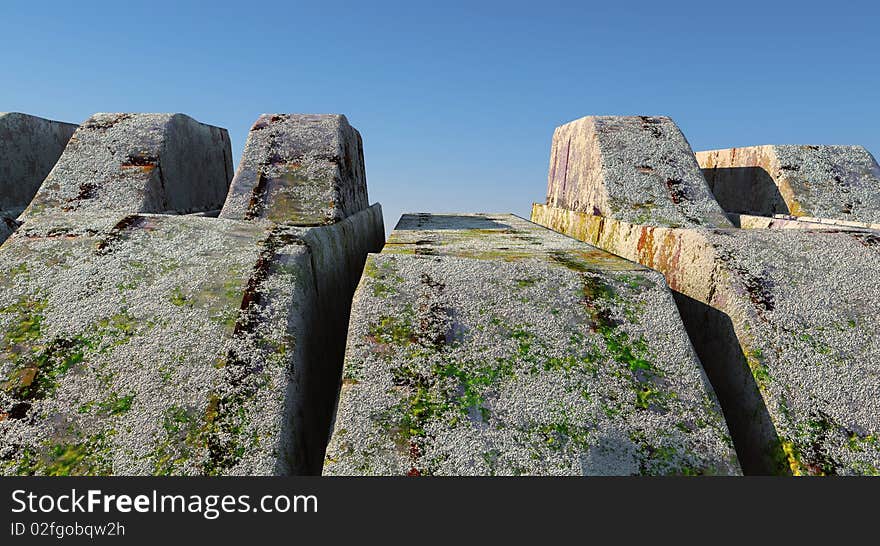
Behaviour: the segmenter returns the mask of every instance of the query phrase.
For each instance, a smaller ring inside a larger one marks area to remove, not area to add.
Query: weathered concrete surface
[[[786,229],[676,228],[657,226],[657,222],[634,223],[536,203],[531,214],[533,221],[662,272],[673,292],[692,341],[723,406],[745,472],[750,473],[839,474],[878,474],[880,467],[880,325],[876,318],[880,312],[880,233],[841,225],[835,230]],[[588,185],[602,182],[598,177],[585,175],[568,183]]]
[[[0,112],[0,244],[6,239],[18,225],[15,219],[30,202],[43,180],[55,164],[75,129],[77,125],[54,121],[19,113],[8,113]]]
[[[370,255],[355,297],[339,405],[323,473],[368,475],[737,474],[740,470],[719,407],[687,339],[670,294],[659,274],[510,215],[421,214],[403,216],[381,254]]]
[[[728,227],[730,223],[706,186],[689,144],[674,122],[667,117],[631,116],[588,116],[558,127],[553,136],[548,180],[547,205],[608,217],[627,222],[669,227],[694,226],[702,225]]]
[[[227,130],[200,123],[182,114],[123,114],[95,114],[77,129],[61,157],[44,182],[21,218],[26,219],[48,213],[70,212],[103,213],[107,211],[157,213],[186,213],[219,209],[222,205],[232,174],[231,151]]]
[[[696,156],[710,187],[719,203],[728,211],[766,216],[785,214],[869,223],[880,223],[880,167],[871,154],[861,146],[844,146],[766,145],[699,152]]]
[[[321,225],[332,223],[367,207],[368,203],[361,136],[342,115],[278,114],[264,114],[256,121],[248,137],[241,162],[221,214],[222,218],[239,219],[264,218],[276,221],[280,218],[301,225]]]
[[[383,238],[380,206],[376,205],[333,224],[312,229],[263,219],[242,221],[187,215],[166,215],[82,209],[44,211],[28,219],[0,250],[0,269],[11,273],[0,280],[0,474],[279,474],[320,472],[336,391],[336,381],[341,369],[350,298],[368,252],[380,249]],[[118,148],[133,147],[146,136],[136,130]],[[183,189],[186,181],[168,178],[165,183]],[[68,158],[74,164],[87,159]]]
[[[804,216],[796,217],[790,215],[776,214],[771,217],[732,213],[728,213],[728,217],[735,227],[743,229],[796,229],[849,231],[880,230],[880,223],[866,223],[823,218],[817,218]]]

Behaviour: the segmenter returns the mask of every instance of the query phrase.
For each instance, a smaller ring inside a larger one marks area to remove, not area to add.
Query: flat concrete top
[[[370,255],[353,305],[342,390],[335,428],[324,467],[324,474],[500,475],[517,474],[734,474],[740,472],[719,407],[695,357],[662,276],[598,250],[508,214],[415,214],[403,217],[380,255]]]
[[[388,254],[439,255],[491,260],[514,261],[538,258],[553,261],[569,259],[586,269],[597,270],[648,270],[643,266],[619,257],[543,227],[511,214],[467,214],[463,213],[437,214],[404,214],[388,239],[382,253]]]

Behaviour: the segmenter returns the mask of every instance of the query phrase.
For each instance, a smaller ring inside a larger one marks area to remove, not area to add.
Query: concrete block
[[[333,434],[324,465],[324,475],[547,475],[736,474],[740,471],[720,410],[688,341],[669,292],[659,274],[511,215],[475,214],[405,214],[380,254],[370,255],[354,299],[339,405]]]
[[[672,227],[653,219],[625,221],[613,214],[597,214],[537,203],[533,208],[531,220],[663,273],[672,291],[691,340],[722,404],[744,471],[751,474],[857,475],[880,474],[880,376],[876,373],[880,357],[880,293],[875,289],[880,281],[880,231],[870,230],[872,224],[815,218],[799,219],[766,217],[764,225],[751,215],[735,215],[738,224],[757,229],[718,228],[699,225]],[[601,187],[600,177],[584,175],[570,181],[582,195]],[[763,194],[740,186],[741,202],[768,202]],[[716,190],[722,195],[733,187],[716,180]],[[799,166],[798,173],[812,170],[793,161],[784,165]],[[845,160],[837,172],[852,171]],[[723,164],[716,156],[711,165]],[[771,207],[758,212],[774,212]]]
[[[0,279],[0,474],[77,475],[82,474],[239,475],[318,474],[321,468],[341,371],[351,298],[368,252],[380,250],[385,236],[378,204],[329,225],[306,228],[259,218],[243,221],[189,214],[130,213],[130,209],[158,207],[157,194],[147,192],[139,204],[119,200],[123,181],[149,189],[154,171],[187,172],[182,158],[217,156],[224,170],[222,147],[205,148],[205,138],[226,134],[183,118],[94,116],[85,137],[72,147],[39,192],[57,196],[63,169],[107,162],[105,172],[121,171],[96,188],[94,200],[104,204],[72,202],[35,211],[0,249],[0,269],[10,273]],[[156,164],[139,178],[110,161],[137,149],[156,150]],[[205,178],[188,179],[196,186],[187,189],[185,177],[168,195],[200,194]],[[112,152],[95,152],[95,146],[116,129]],[[199,197],[200,207],[217,206]]]
[[[224,201],[232,172],[230,139],[225,129],[202,124],[183,114],[95,114],[78,128],[61,157],[22,216],[26,220],[45,213],[73,212],[185,213],[219,209]]]
[[[73,124],[54,121],[19,113],[0,113],[0,211],[5,211],[14,217],[28,205],[46,176],[57,161],[77,126]]]
[[[351,126],[343,115],[265,114],[258,119],[249,133],[242,159],[220,216],[224,218],[241,219],[265,218],[277,222],[289,222],[299,225],[322,225],[338,221],[367,207],[368,202],[361,135]]]
[[[57,161],[77,125],[54,121],[19,113],[0,113],[0,244],[17,228],[16,218],[30,202],[42,182]]]
[[[706,226],[729,227],[730,223],[706,185],[687,140],[672,120],[666,117],[630,116],[588,116],[558,127],[553,136],[548,183],[547,204],[553,206],[630,222],[669,227],[684,226]]]
[[[696,155],[708,183],[720,205],[730,212],[767,216],[783,214],[867,223],[880,223],[880,166],[869,152],[861,146],[766,145],[699,152]]]

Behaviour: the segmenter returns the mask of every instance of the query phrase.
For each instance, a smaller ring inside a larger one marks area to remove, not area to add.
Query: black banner
[[[837,543],[847,535],[877,539],[875,499],[880,479],[715,478],[711,479],[656,478],[252,478],[2,478],[0,484],[3,499],[2,544],[37,543],[100,543],[136,544],[145,542],[243,544],[274,536],[286,542],[364,540],[412,544],[443,536],[466,545],[476,538],[534,540],[542,544],[555,537],[578,537],[577,543],[593,542],[610,533],[651,544],[689,537],[709,542],[732,537],[764,541],[772,532],[788,540],[804,533],[814,540],[825,533]]]

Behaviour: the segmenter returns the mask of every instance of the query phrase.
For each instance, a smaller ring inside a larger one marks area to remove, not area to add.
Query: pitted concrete
[[[374,205],[323,227],[311,228],[264,219],[236,220],[189,215],[149,214],[131,208],[158,208],[156,196],[136,202],[119,202],[116,183],[145,180],[125,174],[106,177],[94,200],[112,208],[105,210],[80,202],[36,210],[0,250],[0,269],[11,272],[0,281],[0,469],[3,474],[129,474],[214,475],[300,474],[320,472],[342,360],[350,300],[367,252],[379,249],[384,239],[380,206]],[[154,170],[165,169],[174,119],[99,115],[92,118],[90,131],[102,131],[65,152],[64,169],[106,163],[105,174],[120,168],[113,162],[130,150],[160,150]],[[113,154],[93,156],[94,148],[114,128],[118,128]],[[186,118],[182,123],[203,136],[226,135]],[[58,182],[64,170],[57,167],[39,192],[57,196],[61,190],[45,188]],[[165,179],[182,196],[202,190],[186,187],[187,179]],[[225,169],[222,152],[207,172]],[[216,206],[219,201],[200,198],[201,207]],[[177,143],[178,153],[183,158],[187,147]],[[194,144],[193,157],[205,149]]]
[[[95,114],[77,129],[61,157],[22,216],[24,220],[48,213],[75,212],[100,214],[109,211],[137,213],[186,213],[221,209],[232,174],[231,151],[227,130],[200,123],[182,114]]]
[[[381,254],[370,256],[354,301],[339,408],[324,468],[325,475],[553,475],[738,474],[739,468],[719,407],[685,335],[669,291],[658,274],[510,215],[420,214],[403,216]]]
[[[746,213],[765,216],[784,214],[865,223],[880,223],[880,167],[872,155],[861,146],[848,146],[767,145],[698,152],[696,155],[708,183],[720,204],[729,212]]]
[[[588,116],[558,127],[553,136],[548,181],[547,204],[553,206],[628,222],[668,227],[704,226],[729,227],[730,223],[707,187],[687,140],[672,120],[667,117],[631,116]]]
[[[44,179],[57,161],[77,126],[73,124],[54,121],[19,113],[0,113],[0,244],[19,226],[15,219],[30,202]]]
[[[238,219],[265,218],[275,221],[287,221],[302,225],[322,225],[332,223],[366,208],[368,203],[361,136],[342,115],[278,114],[267,114],[261,116],[254,125],[248,137],[241,162],[221,214],[223,218]]]
[[[761,230],[755,217],[745,216],[753,229],[689,227],[677,228],[658,226],[658,221],[627,222],[611,217],[537,204],[533,206],[532,220],[662,272],[674,293],[689,334],[722,403],[745,471],[752,473],[835,474],[877,474],[880,470],[880,427],[880,380],[876,370],[880,359],[880,331],[876,317],[880,311],[880,301],[876,288],[880,278],[879,232],[870,230],[870,225],[813,218],[808,221],[776,219],[793,225],[770,225]],[[597,192],[589,186],[602,180],[588,174],[568,183],[588,186],[580,192]],[[837,226],[817,224],[835,221]]]

